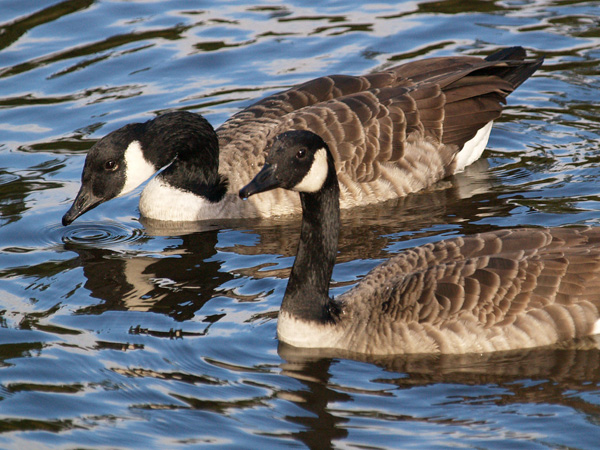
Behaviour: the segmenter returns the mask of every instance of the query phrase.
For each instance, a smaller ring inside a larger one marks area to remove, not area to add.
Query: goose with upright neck
[[[544,346],[600,333],[600,228],[568,228],[503,230],[442,241],[404,251],[375,268],[350,290],[334,299],[329,297],[329,285],[336,257],[340,225],[339,186],[333,156],[322,139],[310,131],[290,131],[277,136],[261,171],[239,194],[242,199],[278,188],[299,192],[302,209],[301,233],[297,253],[279,313],[277,332],[280,340],[297,347],[326,348],[373,355],[428,353],[463,353],[501,351]]]
[[[256,168],[261,166],[275,136],[287,129],[311,130],[324,137],[334,157],[341,187],[341,207],[346,208],[380,202],[422,189],[462,169],[479,158],[486,146],[493,121],[500,116],[506,97],[537,70],[543,60],[525,61],[526,53],[521,47],[511,47],[497,52],[484,59],[466,56],[432,58],[411,62],[364,76],[333,75],[319,78],[267,97],[234,115],[216,130],[200,115],[182,111],[166,113],[144,123],[130,124],[110,133],[95,144],[89,151],[83,168],[81,188],[68,212],[63,216],[63,224],[68,225],[85,212],[108,200],[127,194],[157,172],[162,171],[146,185],[140,200],[140,212],[143,217],[161,221],[196,221],[205,219],[264,217],[301,212],[297,197],[287,192],[272,192],[242,203],[237,196],[238,190],[249,182]]]

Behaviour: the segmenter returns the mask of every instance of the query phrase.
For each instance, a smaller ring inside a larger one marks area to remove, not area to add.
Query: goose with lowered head
[[[332,153],[320,137],[309,131],[290,131],[277,136],[262,169],[251,182],[239,192],[242,198],[278,188],[299,192],[302,208],[301,234],[297,253],[279,313],[277,329],[279,339],[296,347],[330,348],[365,354],[442,353],[464,353],[498,351],[543,346],[600,333],[600,228],[511,229],[451,239],[406,250],[373,269],[353,288],[333,300],[327,293],[336,257],[340,220],[340,190]]]
[[[207,219],[261,217],[301,212],[298,199],[286,191],[273,192],[243,203],[237,196],[238,190],[250,180],[256,168],[264,163],[265,154],[275,136],[288,129],[306,129],[322,135],[334,155],[341,188],[341,207],[346,208],[382,201],[422,189],[443,178],[461,170],[480,156],[486,145],[493,121],[499,117],[507,96],[541,66],[542,60],[525,61],[526,53],[520,46],[497,51],[485,59],[467,56],[431,58],[408,63],[363,76],[336,75],[321,77],[268,97],[237,113],[215,131],[201,115],[182,111],[163,114],[147,122],[126,125],[101,139],[88,152],[82,173],[81,186],[72,206],[63,218],[63,225],[71,224],[77,217],[104,202],[130,192],[159,170],[164,169],[145,186],[140,199],[140,214],[146,218],[167,221],[197,221]]]

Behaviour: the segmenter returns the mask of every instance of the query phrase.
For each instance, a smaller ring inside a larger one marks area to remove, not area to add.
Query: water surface
[[[599,223],[600,110],[599,106],[600,6],[597,2],[557,1],[318,2],[180,1],[1,1],[0,46],[0,447],[10,449],[59,448],[63,449],[266,448],[360,448],[595,449],[600,441],[600,353],[594,340],[577,347],[463,357],[414,357],[355,360],[340,354],[301,351],[279,344],[275,336],[276,318],[299,235],[297,217],[263,221],[232,221],[171,228],[139,219],[137,193],[106,203],[63,228],[59,221],[75,196],[86,151],[101,136],[129,122],[148,120],[164,110],[183,109],[204,114],[216,127],[242,107],[268,94],[321,75],[335,73],[360,74],[423,57],[462,54],[484,56],[503,46],[523,45],[533,57],[545,56],[545,65],[510,97],[506,112],[496,124],[483,159],[463,173],[437,184],[431,191],[345,214],[332,292],[343,293],[380,261],[404,248],[448,237],[516,226],[552,226]]]

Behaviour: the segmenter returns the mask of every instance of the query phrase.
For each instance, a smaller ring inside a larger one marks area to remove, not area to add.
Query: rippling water
[[[499,47],[523,44],[534,57],[545,55],[544,67],[509,98],[509,106],[494,128],[484,159],[431,191],[345,214],[333,292],[342,293],[385,257],[404,248],[452,236],[521,225],[599,224],[600,109],[599,105],[600,5],[596,2],[558,1],[317,2],[179,1],[20,1],[0,1],[0,398],[0,447],[9,449],[62,448],[352,448],[560,448],[597,449],[600,436],[600,352],[593,340],[576,349],[548,349],[469,357],[387,358],[356,361],[340,355],[298,351],[278,344],[275,337],[276,317],[298,240],[298,219],[212,223],[173,229],[139,219],[136,193],[101,206],[64,228],[59,221],[77,192],[85,153],[96,139],[129,122],[146,120],[165,109],[184,109],[202,113],[215,125],[260,97],[325,73],[359,74],[421,57],[455,54],[487,55]]]

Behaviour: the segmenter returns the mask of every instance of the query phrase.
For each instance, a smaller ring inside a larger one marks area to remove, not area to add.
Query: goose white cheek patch
[[[119,195],[121,196],[130,192],[145,181],[156,172],[156,168],[144,157],[141,145],[139,141],[132,141],[127,148],[124,154],[125,168],[125,183]]]
[[[321,189],[326,179],[328,170],[327,154],[325,149],[321,147],[315,154],[312,166],[306,176],[292,189],[299,192],[316,192]]]

